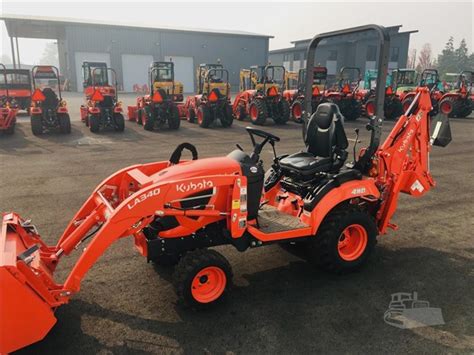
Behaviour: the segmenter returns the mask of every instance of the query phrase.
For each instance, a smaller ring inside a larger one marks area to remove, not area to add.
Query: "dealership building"
[[[127,92],[133,91],[134,85],[144,85],[148,83],[148,69],[151,62],[172,60],[175,64],[175,77],[184,84],[184,92],[193,92],[195,88],[195,67],[201,63],[214,63],[219,60],[229,71],[230,76],[229,80],[234,91],[238,90],[240,69],[254,65],[261,65],[268,62],[269,40],[272,36],[238,31],[190,30],[172,28],[129,26],[72,20],[65,21],[52,18],[2,15],[0,19],[4,21],[11,40],[12,55],[16,62],[21,61],[21,48],[18,48],[18,38],[29,38],[52,39],[57,41],[60,72],[68,82],[70,90],[82,91],[82,65],[83,61],[104,62],[116,70],[121,89]]]
[[[373,32],[365,32],[338,37],[337,39],[324,40],[318,47],[316,55],[316,64],[327,67],[329,76],[335,76],[342,67],[359,67],[363,76],[366,69],[376,69],[376,61],[378,49],[378,41]],[[310,39],[304,39],[291,42],[293,47],[269,51],[269,60],[274,64],[283,65],[288,70],[292,70],[297,71],[306,65],[306,52]],[[400,68],[405,68],[407,63],[410,35],[419,31],[400,31],[401,25],[387,27],[390,34],[390,40],[389,69]]]

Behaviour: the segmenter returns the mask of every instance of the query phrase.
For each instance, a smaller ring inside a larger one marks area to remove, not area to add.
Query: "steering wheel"
[[[186,142],[184,143],[179,144],[172,154],[169,160],[170,164],[173,165],[178,164],[180,160],[183,150],[186,149],[191,152],[192,156],[192,160],[196,160],[198,159],[198,155],[197,150],[195,146],[189,143]]]
[[[250,136],[255,147],[255,141],[253,135],[255,135],[273,142],[279,142],[280,140],[280,138],[279,137],[272,134],[259,129],[254,128],[249,126],[247,126],[246,129]]]

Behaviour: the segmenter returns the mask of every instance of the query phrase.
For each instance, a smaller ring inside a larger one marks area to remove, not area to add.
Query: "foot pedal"
[[[395,224],[390,223],[389,222],[387,226],[393,230],[396,231],[399,229],[399,226]]]

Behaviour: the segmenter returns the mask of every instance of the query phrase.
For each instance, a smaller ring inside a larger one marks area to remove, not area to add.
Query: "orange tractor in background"
[[[31,104],[32,86],[30,70],[28,69],[10,69],[4,68],[3,71],[5,71],[7,77],[5,81],[4,75],[0,76],[0,97],[5,96],[6,94],[6,90],[8,90],[8,95],[13,102],[14,102],[18,109],[25,110],[29,113],[30,108]]]
[[[336,90],[328,90],[325,92],[324,99],[326,102],[330,102],[336,104],[345,118],[350,121],[356,120],[358,118],[362,115],[362,105],[363,97],[359,92],[359,85],[362,78],[361,77],[360,69],[356,67],[343,67],[340,71],[338,83]]]
[[[175,81],[174,72],[174,63],[170,61],[166,62],[153,62],[149,69],[150,87],[150,93],[142,97],[138,97],[136,106],[128,106],[128,114],[129,120],[134,121],[143,126],[145,130],[152,131],[156,129],[161,130],[167,123],[169,128],[175,130],[180,128],[180,104],[183,100],[183,87],[182,83]]]
[[[117,76],[114,69],[107,67],[107,63],[95,62],[84,62],[82,66],[83,74],[83,85],[86,102],[80,108],[81,120],[89,127],[91,132],[96,133],[103,129],[110,128],[118,132],[124,132],[125,125],[121,103],[118,99],[118,93]],[[113,85],[109,83],[109,73],[112,74]]]
[[[8,353],[43,339],[56,322],[54,311],[69,300],[80,290],[82,281],[89,270],[116,240],[132,236],[138,252],[148,260],[174,268],[173,279],[179,302],[194,309],[206,308],[216,304],[229,289],[232,282],[231,265],[221,253],[209,248],[220,245],[229,245],[241,252],[266,245],[295,243],[306,251],[307,258],[330,272],[347,273],[358,269],[367,263],[375,247],[377,237],[397,228],[392,219],[401,193],[416,197],[426,194],[436,184],[430,172],[429,155],[433,145],[445,146],[450,142],[449,120],[444,116],[438,119],[430,138],[430,117],[431,103],[428,88],[418,88],[414,103],[394,127],[381,145],[385,74],[378,77],[376,115],[366,127],[371,132],[370,143],[347,166],[348,145],[339,108],[333,103],[320,104],[315,113],[311,114],[311,101],[306,99],[303,132],[305,151],[277,156],[275,146],[280,139],[273,134],[251,127],[246,128],[254,148],[247,153],[239,146],[227,156],[199,159],[196,148],[188,143],[179,144],[169,160],[129,166],[118,171],[101,182],[70,222],[55,245],[47,245],[34,225],[14,212],[3,213],[0,237],[0,353]],[[320,35],[313,38],[308,49],[305,97],[310,97],[312,92],[312,70],[317,46],[322,40],[374,30],[380,38],[379,73],[387,73],[390,38],[387,30],[374,24]],[[61,283],[53,277],[62,259],[76,251],[82,252],[69,273]],[[270,169],[265,173],[261,153],[269,144],[275,155]],[[193,160],[181,159],[184,148],[190,150]]]
[[[306,68],[301,68],[296,75],[296,73],[290,72],[292,74],[287,75],[288,80],[286,86],[288,89],[283,92],[283,96],[288,102],[290,106],[291,118],[298,123],[302,123],[303,116],[304,100],[305,100],[304,93],[306,73]],[[313,70],[313,78],[311,102],[312,113],[316,111],[318,105],[324,101],[324,97],[327,80],[327,67],[316,66]],[[297,77],[295,87],[290,86],[294,80],[294,76]]]
[[[454,89],[450,92],[445,93],[439,102],[440,111],[450,117],[464,118],[470,115],[474,108],[474,101],[473,81],[474,71],[470,71],[464,70],[458,75],[458,79]]]
[[[46,131],[58,131],[62,134],[71,134],[71,123],[66,101],[62,97],[59,71],[57,67],[53,66],[45,66],[36,66],[32,68],[32,76],[34,92],[31,97],[30,117],[32,133],[35,135],[41,135]]]
[[[276,124],[285,124],[288,120],[290,116],[290,107],[288,102],[284,99],[282,94],[285,89],[286,69],[282,66],[269,65],[263,66],[253,66],[248,69],[242,69],[240,72],[240,90],[235,99],[233,105],[233,110],[235,118],[239,120],[243,120],[248,117],[253,124],[258,125],[264,125],[267,119],[271,117]]]
[[[0,63],[0,67],[2,68],[2,72],[0,78],[0,80],[3,79],[0,85],[5,87],[0,96],[0,131],[8,135],[13,134],[15,130],[17,109],[14,99],[10,96],[9,91],[9,82],[7,76],[7,70],[4,64]]]
[[[233,122],[233,113],[230,95],[229,72],[220,64],[200,64],[197,70],[198,93],[192,96],[188,96],[183,108],[183,110],[186,114],[186,119],[191,123],[197,122],[200,127],[207,128],[217,121],[219,121],[223,127],[230,127]]]

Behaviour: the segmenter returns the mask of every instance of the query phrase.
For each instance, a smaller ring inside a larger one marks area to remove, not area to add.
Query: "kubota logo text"
[[[129,210],[133,208],[142,202],[151,197],[156,196],[160,194],[160,188],[155,188],[157,189],[152,190],[137,197],[131,202],[127,205]]]
[[[197,190],[201,190],[207,188],[212,188],[214,185],[212,181],[208,181],[204,179],[198,182],[182,183],[183,184],[176,185],[176,190],[179,192],[187,192]]]

